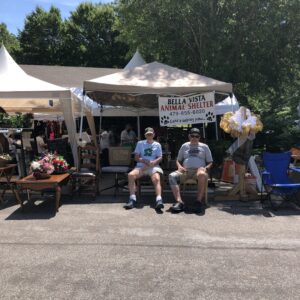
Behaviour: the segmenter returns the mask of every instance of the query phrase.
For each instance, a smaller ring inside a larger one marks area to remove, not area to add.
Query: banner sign
[[[215,115],[215,104],[214,93],[212,92],[210,93],[199,94],[183,97],[159,97],[159,110],[160,126],[172,126],[186,124],[191,124],[204,123],[215,122],[216,118]]]

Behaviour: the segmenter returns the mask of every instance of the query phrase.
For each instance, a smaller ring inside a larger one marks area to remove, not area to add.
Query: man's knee
[[[154,185],[161,183],[160,182],[160,174],[158,173],[154,173],[151,177],[151,179]]]
[[[208,178],[207,173],[203,171],[199,171],[197,174],[197,178],[198,184],[204,183],[207,179]]]
[[[169,184],[171,187],[174,186],[178,185],[178,176],[177,172],[174,172],[170,173],[168,178],[169,180]]]
[[[132,171],[133,172],[128,173],[128,179],[129,181],[134,180],[137,178],[137,174],[136,173]]]

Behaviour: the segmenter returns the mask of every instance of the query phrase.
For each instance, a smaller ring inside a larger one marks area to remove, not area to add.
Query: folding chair
[[[289,171],[293,171],[300,172],[300,168],[293,167],[289,167],[291,160],[291,152],[275,153],[263,152],[263,161],[264,169],[262,173],[262,182],[265,187],[267,194],[267,200],[269,200],[272,208],[276,208],[272,201],[272,195],[280,196],[283,200],[279,206],[284,202],[288,202],[297,201],[296,195],[300,187],[300,183],[295,183],[291,180],[290,176]]]
[[[153,187],[153,184],[150,176],[149,176],[146,175],[141,177],[136,180],[136,192],[138,200],[142,199],[141,198],[142,188],[142,186],[149,186]],[[165,186],[164,179],[164,174],[159,173],[160,177],[161,190],[162,194]]]
[[[198,186],[198,182],[196,178],[186,178],[184,175],[183,177],[182,175],[180,184],[183,195],[185,192],[187,187],[190,186],[196,186],[196,190]],[[208,180],[209,176],[207,175],[204,193],[204,201],[206,206],[208,206]]]
[[[88,194],[92,194],[95,198],[99,192],[99,171],[100,167],[99,148],[95,146],[90,145],[83,147],[78,147],[78,155],[79,167],[78,171],[72,173],[71,177],[72,181],[72,194],[76,190],[81,194],[83,193]]]
[[[132,161],[132,149],[129,147],[110,147],[109,150],[109,166],[106,166],[101,168],[101,172],[104,174],[114,174],[114,184],[101,190],[100,192],[110,189],[114,188],[114,193],[115,197],[116,195],[119,190],[119,188],[125,188],[125,184],[127,183],[127,176],[126,179],[126,183],[120,181],[120,175],[124,177],[129,171],[131,167]]]

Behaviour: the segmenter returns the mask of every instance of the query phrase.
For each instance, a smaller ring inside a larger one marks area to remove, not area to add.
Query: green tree
[[[94,67],[123,67],[125,63],[125,58],[128,48],[126,43],[117,41],[116,38],[120,33],[114,28],[116,22],[117,16],[112,5],[107,5],[87,3],[81,3],[74,12],[71,13],[71,17],[66,22],[64,38],[64,59],[63,61],[65,65],[76,65]]]
[[[32,64],[51,65],[60,64],[62,57],[61,53],[63,24],[59,10],[52,5],[48,13],[40,7],[36,7],[35,11],[34,11],[26,17],[24,29],[19,34],[19,39],[21,48],[21,52],[19,56],[18,62],[28,64]]]
[[[189,0],[185,1],[177,0],[120,0],[118,8],[119,17],[120,39],[128,41],[131,53],[138,47],[148,61],[156,60],[194,72],[221,80],[232,82],[236,93],[241,103],[260,113],[267,128],[274,128],[278,131],[291,128],[296,117],[296,107],[299,101],[300,47],[300,0],[209,0]]]
[[[0,23],[0,43],[3,43],[9,53],[13,56],[15,56],[15,54],[19,49],[19,43],[17,37],[9,32],[5,23]]]

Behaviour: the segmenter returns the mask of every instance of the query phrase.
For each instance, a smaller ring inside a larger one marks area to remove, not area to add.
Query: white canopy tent
[[[102,116],[107,117],[122,117],[153,116],[159,116],[158,109],[137,108],[133,107],[116,106],[104,105],[103,107]],[[215,115],[222,115],[227,112],[236,112],[239,108],[239,104],[234,94],[233,93],[232,97],[227,97],[223,100],[219,102],[215,105]],[[100,114],[99,110],[99,105],[94,102],[92,110],[94,116],[99,116]]]
[[[154,109],[155,111],[158,107],[158,95],[173,96],[186,95],[195,93],[212,92],[228,95],[232,92],[232,84],[220,81],[176,68],[157,62],[153,62],[148,64],[145,64],[113,74],[89,80],[84,81],[84,90],[89,97],[102,104],[108,104],[113,106],[117,106]]]
[[[233,93],[231,98],[230,96],[227,97],[223,100],[215,104],[215,114],[218,115],[222,115],[227,112],[234,112],[238,110],[239,108],[239,104],[234,94]]]
[[[213,79],[156,62],[148,63],[128,70],[90,80],[84,81],[84,89],[89,97],[98,102],[116,106],[129,106],[141,108],[158,108],[158,99],[157,95],[166,95],[170,96],[183,95],[195,93],[213,91],[228,94],[232,92],[232,84],[223,82]]]
[[[142,65],[146,64],[146,62],[141,55],[137,49],[134,55],[124,68],[124,70],[129,70]]]
[[[3,45],[0,50],[0,106],[6,110],[11,112],[13,110],[22,112],[36,110],[50,110],[58,102],[63,112],[65,121],[67,127],[71,146],[75,164],[76,166],[78,158],[77,155],[76,128],[70,90],[57,86],[28,75],[20,68],[7,51]]]

